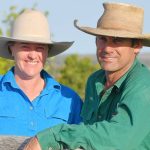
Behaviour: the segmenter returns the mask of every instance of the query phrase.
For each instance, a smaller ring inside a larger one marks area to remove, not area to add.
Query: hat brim
[[[20,39],[5,37],[0,37],[0,57],[3,57],[4,58],[13,60],[14,59],[9,52],[8,47],[8,42],[12,41],[16,42],[20,42],[35,43],[48,44],[49,46],[49,50],[48,57],[52,57],[57,55],[63,52],[69,48],[74,42],[73,41],[71,42],[51,42],[47,41],[33,40],[28,40]]]
[[[78,29],[88,34],[90,34],[96,36],[100,35],[109,36],[117,37],[128,38],[141,39],[143,44],[143,46],[147,46],[150,47],[150,34],[135,34],[127,31],[117,30],[113,29],[115,30],[109,29],[94,28],[88,27],[82,27],[78,25],[78,20],[74,20],[74,26]]]

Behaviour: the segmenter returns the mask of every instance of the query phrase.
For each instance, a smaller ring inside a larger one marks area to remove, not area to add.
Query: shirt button
[[[90,100],[93,101],[93,97],[90,97]]]
[[[103,117],[100,115],[97,117],[100,119]]]
[[[28,107],[31,109],[29,110],[33,110],[33,107],[32,106]]]
[[[31,121],[30,123],[32,127],[34,125],[35,124]]]
[[[117,87],[116,89],[116,93],[119,93],[119,89]]]

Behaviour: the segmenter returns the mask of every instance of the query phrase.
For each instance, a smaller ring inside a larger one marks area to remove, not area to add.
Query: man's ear
[[[143,46],[142,45],[142,41],[141,40],[137,40],[134,44],[133,49],[134,49],[134,53],[137,54],[141,51],[140,50]]]

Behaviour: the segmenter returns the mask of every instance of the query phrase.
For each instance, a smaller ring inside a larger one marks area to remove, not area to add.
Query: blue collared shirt
[[[11,135],[30,136],[34,136],[38,132],[46,128],[54,126],[54,125],[62,123],[77,124],[81,121],[80,115],[80,111],[82,106],[82,102],[80,98],[74,91],[69,88],[65,86],[60,84],[52,78],[49,74],[42,70],[41,74],[44,79],[46,83],[45,87],[38,97],[31,101],[29,99],[21,89],[20,89],[15,80],[13,71],[14,67],[3,76],[0,76],[0,135]]]

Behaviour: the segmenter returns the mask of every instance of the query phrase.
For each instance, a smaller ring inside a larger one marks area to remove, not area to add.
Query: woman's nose
[[[36,51],[34,50],[30,50],[28,54],[28,57],[32,59],[35,59],[36,57]]]

